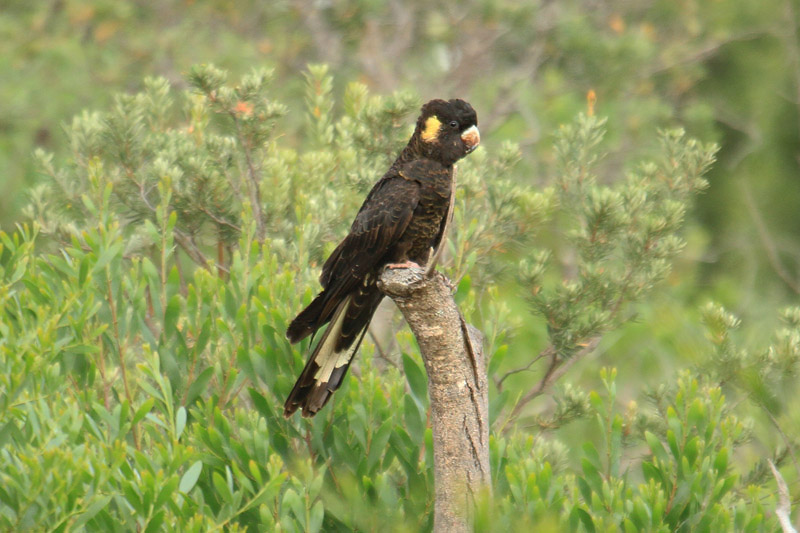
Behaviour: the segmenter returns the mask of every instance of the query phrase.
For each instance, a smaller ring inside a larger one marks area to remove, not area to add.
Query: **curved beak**
[[[461,138],[464,143],[467,147],[467,153],[472,152],[480,143],[480,134],[477,126],[472,126],[461,134]]]

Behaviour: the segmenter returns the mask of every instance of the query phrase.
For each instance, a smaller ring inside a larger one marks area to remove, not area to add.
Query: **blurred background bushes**
[[[436,3],[416,1],[274,1],[171,1],[159,2],[58,0],[35,2],[8,0],[0,14],[0,175],[0,228],[10,229],[27,201],[25,191],[40,178],[30,155],[37,146],[63,155],[67,148],[61,126],[83,108],[106,106],[115,92],[140,89],[146,76],[161,76],[180,86],[192,64],[211,62],[237,76],[255,66],[272,68],[280,82],[273,97],[292,106],[302,97],[300,73],[308,63],[327,63],[336,75],[335,93],[341,94],[347,81],[359,80],[378,93],[411,88],[423,99],[440,96],[466,96],[478,110],[485,139],[493,144],[509,138],[522,145],[523,161],[535,182],[546,174],[550,133],[584,107],[587,91],[595,90],[598,114],[615,117],[608,127],[620,162],[655,127],[683,125],[691,136],[722,145],[708,190],[694,211],[692,258],[700,261],[695,280],[703,290],[712,285],[716,297],[744,311],[757,309],[765,296],[784,300],[800,290],[800,248],[795,237],[800,231],[800,188],[797,147],[800,140],[800,50],[797,33],[799,10],[791,0],[769,0],[755,4],[746,0],[615,2],[506,2],[499,0]]]
[[[11,228],[25,202],[25,190],[39,179],[30,155],[37,146],[62,154],[67,149],[60,127],[82,108],[104,106],[115,92],[140,89],[144,77],[159,75],[180,85],[192,64],[211,62],[239,76],[254,66],[273,68],[281,83],[274,97],[290,105],[302,95],[297,74],[309,63],[326,62],[337,75],[337,94],[348,80],[360,80],[378,93],[411,88],[424,99],[442,95],[467,95],[479,111],[484,136],[490,143],[510,139],[522,143],[524,160],[535,178],[546,163],[549,133],[584,107],[587,90],[596,91],[598,113],[616,118],[609,126],[622,160],[633,143],[655,127],[681,125],[700,140],[718,142],[722,148],[711,178],[713,186],[701,200],[693,218],[700,232],[693,252],[701,262],[697,280],[704,286],[731,274],[750,296],[746,308],[757,306],[765,290],[774,297],[797,293],[800,250],[794,236],[800,233],[800,184],[798,177],[800,54],[797,35],[798,9],[791,0],[767,0],[756,5],[746,0],[615,2],[507,2],[496,0],[437,3],[414,1],[273,2],[183,1],[158,2],[58,0],[35,2],[8,0],[0,14],[0,102],[0,187],[0,227]],[[738,304],[733,294],[725,303]]]
[[[559,385],[509,425],[501,415],[541,377],[542,368],[514,373],[492,391],[497,500],[480,511],[477,524],[522,527],[528,521],[602,529],[773,528],[774,493],[766,458],[781,464],[794,495],[800,475],[795,456],[800,419],[796,404],[797,310],[777,311],[800,295],[800,41],[800,11],[791,0],[748,0],[623,2],[383,1],[305,2],[8,0],[0,11],[0,223],[3,232],[0,342],[5,354],[2,446],[20,451],[5,455],[4,523],[157,529],[171,517],[192,529],[281,526],[286,530],[376,528],[390,511],[399,529],[417,530],[429,524],[430,461],[426,461],[425,395],[412,342],[405,332],[362,350],[361,381],[351,380],[340,404],[309,425],[283,422],[274,410],[304,354],[281,339],[285,322],[312,294],[318,267],[407,133],[419,103],[434,97],[466,97],[478,111],[484,147],[465,161],[447,272],[459,282],[458,303],[487,335],[494,379],[527,364],[554,337],[551,325],[534,314],[514,275],[521,256],[538,265],[532,246],[551,252],[556,266],[544,279],[552,286],[575,274],[574,242],[556,217],[560,127],[595,129],[574,119],[581,112],[608,117],[596,170],[597,187],[611,186],[663,153],[656,130],[682,126],[690,137],[719,145],[706,190],[680,210],[685,245],[661,287],[622,314],[592,355],[576,364]],[[263,230],[253,221],[245,153],[246,139],[256,140],[262,157]],[[47,477],[56,464],[77,475],[64,481]],[[33,217],[47,236],[15,230]],[[89,479],[102,465],[125,465],[117,472]],[[661,497],[681,491],[680,511]],[[265,232],[268,254],[250,247]],[[402,421],[386,430],[383,422],[403,411]],[[408,385],[392,366],[403,366]],[[388,451],[372,452],[373,439]]]

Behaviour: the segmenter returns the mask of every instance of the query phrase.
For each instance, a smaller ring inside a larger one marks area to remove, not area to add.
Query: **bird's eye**
[[[454,129],[457,129],[459,125],[457,121],[451,121],[449,124],[450,127]]]

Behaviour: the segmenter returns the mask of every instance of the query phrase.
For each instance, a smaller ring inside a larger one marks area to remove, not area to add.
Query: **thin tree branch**
[[[765,405],[762,402],[761,407],[765,413],[766,412],[772,423],[779,433],[784,441],[784,443],[791,458],[796,471],[800,476],[800,465],[798,465],[798,461],[794,451],[794,446],[780,426],[778,421]]]
[[[193,261],[209,271],[208,260],[202,252],[197,247],[187,234],[176,228],[174,231],[174,236],[175,240]]]
[[[791,275],[786,269],[778,254],[777,248],[756,205],[749,187],[743,180],[740,183],[746,205],[749,213],[752,218],[760,240],[766,254],[768,261],[777,275],[785,282],[788,287],[796,293],[800,295],[800,285]]]
[[[798,119],[800,119],[800,48],[798,45],[798,34],[796,24],[797,20],[792,1],[786,0],[785,5],[786,15],[785,19],[788,23],[788,34],[785,38],[786,44],[786,49],[790,59],[794,81],[795,89],[795,105],[798,106]]]
[[[239,142],[244,152],[247,169],[247,174],[249,186],[250,201],[252,205],[253,215],[256,221],[257,227],[257,235],[259,242],[263,243],[266,235],[262,209],[261,205],[260,184],[260,178],[251,157],[251,147],[244,135],[242,131],[240,120],[232,109],[229,113],[233,120]]]
[[[707,59],[715,55],[720,49],[729,44],[737,42],[755,40],[767,34],[765,30],[753,30],[740,33],[719,41],[710,43],[674,61],[657,65],[642,72],[640,78],[648,78],[672,69],[678,66],[693,64]]]
[[[130,406],[134,405],[126,369],[126,345],[120,333],[119,323],[117,309],[117,303],[115,300],[112,286],[110,270],[106,265],[106,280],[107,300],[111,314],[113,331],[113,338],[116,342],[117,346],[117,352],[125,396]],[[132,428],[135,446],[137,450],[141,450],[139,438],[138,425],[134,424]]]
[[[380,342],[373,329],[372,324],[370,324],[367,331],[372,341],[375,346],[376,351],[380,359],[387,363],[395,368],[400,369],[399,365],[393,360],[392,360],[384,350]]]
[[[227,226],[239,233],[241,233],[241,228],[235,224],[229,221],[219,217],[214,214],[204,206],[197,204],[196,207],[210,218],[216,223],[221,226]]]
[[[581,349],[570,357],[565,359],[560,357],[553,346],[551,345],[544,349],[536,358],[539,359],[546,357],[550,359],[550,364],[544,375],[536,385],[524,396],[517,403],[509,416],[509,420],[512,420],[519,416],[524,407],[531,401],[542,394],[564,375],[573,365],[594,351],[601,339],[601,336],[595,336],[587,341]]]
[[[506,379],[512,375],[522,372],[527,371],[537,362],[543,358],[547,356],[547,350],[543,350],[526,365],[509,371],[504,374],[499,380],[495,380],[495,383],[498,389],[498,391],[502,391],[502,387],[503,383]]]

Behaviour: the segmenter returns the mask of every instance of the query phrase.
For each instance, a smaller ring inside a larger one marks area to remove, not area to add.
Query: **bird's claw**
[[[421,268],[420,265],[412,261],[408,260],[402,263],[389,263],[385,265],[385,269],[391,269],[412,268]]]

